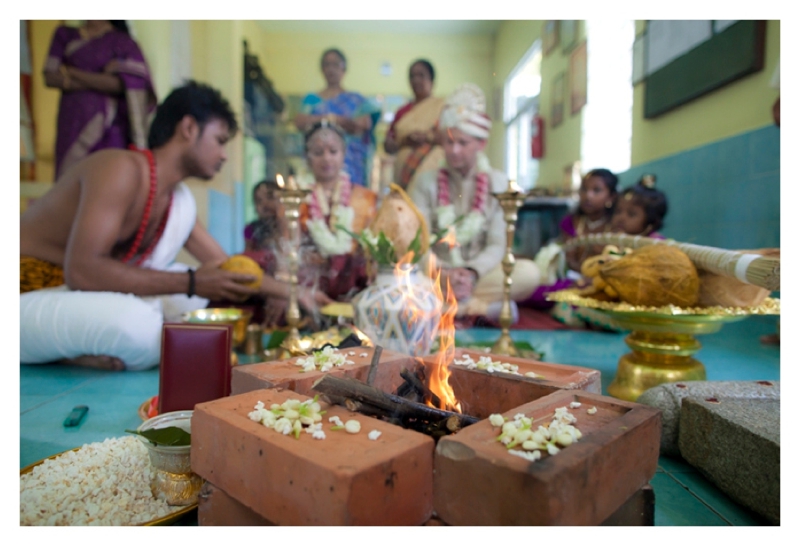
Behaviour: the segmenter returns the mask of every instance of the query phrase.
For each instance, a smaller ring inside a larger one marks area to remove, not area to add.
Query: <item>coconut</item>
[[[619,259],[603,265],[600,270],[600,277],[619,293],[620,300],[635,305],[659,307],[669,305],[688,307],[696,305],[698,300],[700,283],[698,273],[690,258],[682,251],[672,246],[657,244],[642,247]]]
[[[254,276],[255,280],[249,283],[241,283],[251,288],[258,289],[262,283],[263,272],[261,268],[255,260],[245,255],[238,254],[229,257],[224,263],[220,265],[220,269]]]
[[[382,203],[370,228],[371,232],[376,235],[381,232],[392,242],[396,255],[399,259],[408,251],[408,247],[414,239],[419,229],[420,232],[420,251],[423,255],[429,248],[429,231],[425,220],[417,208],[404,191],[398,186],[392,185],[390,194],[384,198]]]

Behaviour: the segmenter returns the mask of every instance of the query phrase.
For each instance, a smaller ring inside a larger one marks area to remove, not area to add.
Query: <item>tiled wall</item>
[[[621,189],[633,184],[646,172],[657,175],[657,187],[666,193],[669,201],[669,208],[662,234],[678,241],[729,249],[747,249],[780,246],[780,129],[773,126],[765,127],[645,164],[638,165],[619,175]]]
[[[244,209],[245,199],[243,183],[237,181],[234,185],[234,197],[214,190],[208,190],[208,224],[207,228],[210,233],[228,254],[234,254],[244,250],[243,232],[244,228]]]

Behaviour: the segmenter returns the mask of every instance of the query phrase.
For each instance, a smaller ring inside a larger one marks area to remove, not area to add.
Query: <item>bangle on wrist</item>
[[[187,292],[187,296],[190,298],[195,295],[195,270],[190,268],[186,271],[189,275],[189,284]]]

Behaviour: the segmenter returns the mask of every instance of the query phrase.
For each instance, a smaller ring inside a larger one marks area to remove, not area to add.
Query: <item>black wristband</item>
[[[187,293],[187,296],[191,298],[195,295],[195,270],[190,268],[187,271],[189,275],[189,285]]]

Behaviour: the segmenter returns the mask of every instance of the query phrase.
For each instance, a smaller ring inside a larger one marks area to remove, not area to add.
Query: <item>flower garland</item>
[[[450,253],[451,262],[454,267],[460,267],[465,265],[459,248],[469,243],[483,230],[486,221],[485,210],[489,195],[490,187],[489,171],[491,167],[486,156],[480,152],[477,162],[476,189],[471,209],[457,225],[455,208],[450,199],[449,178],[449,170],[444,166],[440,168],[437,178],[437,197],[438,201],[437,212],[438,224],[440,228],[446,226],[455,237],[456,245],[451,246]]]
[[[331,201],[333,208],[329,206],[328,200],[321,186],[317,185],[309,196],[309,219],[307,223],[309,234],[323,257],[327,257],[349,253],[352,248],[352,238],[350,234],[337,228],[339,224],[351,232],[355,214],[354,210],[349,206],[352,189],[352,184],[345,173],[341,173],[335,185]],[[325,221],[326,216],[330,216],[329,222]]]

